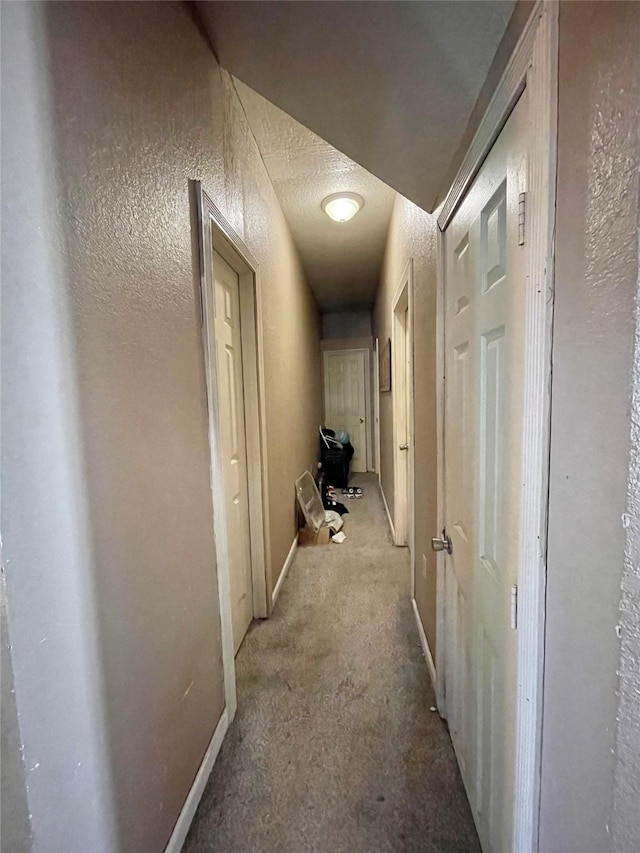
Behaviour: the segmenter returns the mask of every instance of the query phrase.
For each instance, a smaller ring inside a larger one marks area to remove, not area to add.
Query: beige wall
[[[416,600],[432,653],[435,657],[436,637],[436,560],[430,546],[430,538],[436,534],[437,526],[436,498],[436,453],[437,449],[436,406],[435,324],[436,320],[436,219],[401,196],[397,196],[392,214],[380,286],[376,296],[373,317],[374,336],[379,338],[380,346],[391,336],[392,302],[407,261],[413,259],[414,281],[414,314],[413,327],[414,349],[415,485],[414,501],[416,524],[415,550],[416,564]],[[393,518],[394,506],[392,393],[381,393],[380,400],[381,483]],[[426,575],[423,569],[423,554],[426,558]]]
[[[619,613],[621,575],[624,562],[633,346],[638,265],[638,200],[640,72],[640,3],[561,3],[559,59],[559,117],[554,328],[545,679],[542,763],[541,851],[633,851],[640,847],[638,741],[638,695],[627,681],[623,739],[616,745],[619,679],[616,671],[637,672],[638,661],[630,656],[631,642],[637,634],[637,612]],[[612,818],[615,762],[619,765],[616,794],[621,810],[615,822]],[[617,625],[621,625],[627,654],[621,661]]]
[[[272,580],[276,579],[295,534],[293,479],[316,460],[320,416],[320,319],[273,192],[228,76],[220,70],[184,3],[70,3],[3,6],[3,145],[3,274],[5,318],[3,403],[13,415],[3,440],[4,532],[10,634],[35,851],[161,850],[166,843],[223,708],[220,633],[210,491],[206,401],[187,180],[197,178],[244,239],[262,267]]]

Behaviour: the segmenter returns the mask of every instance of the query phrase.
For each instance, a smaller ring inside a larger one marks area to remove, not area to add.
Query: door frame
[[[437,481],[439,531],[445,523],[444,487],[445,477],[444,440],[445,363],[444,312],[446,283],[444,257],[446,228],[487,156],[524,88],[528,87],[531,135],[526,204],[526,262],[527,270],[525,368],[521,520],[521,537],[518,572],[517,641],[518,690],[516,712],[516,757],[512,848],[521,851],[538,851],[541,760],[549,458],[550,449],[551,355],[554,283],[553,278],[557,120],[558,2],[538,0],[522,33],[438,216],[437,373],[438,458]],[[439,712],[446,717],[446,563],[444,551],[437,555],[437,666],[436,692]]]
[[[380,457],[381,453],[380,446],[380,412],[379,367],[379,339],[376,337],[374,341],[373,366],[373,380],[372,384],[373,404],[374,432],[374,448],[373,471],[380,476]]]
[[[356,353],[363,353],[365,370],[364,382],[365,386],[364,390],[365,396],[365,416],[366,422],[365,439],[366,443],[365,454],[365,462],[366,472],[370,471],[372,467],[371,426],[371,380],[370,349],[363,347],[346,348],[342,347],[334,349],[329,348],[322,351],[323,365],[323,414],[326,427],[327,399],[326,400],[327,391],[327,356],[330,355]]]
[[[196,210],[200,288],[200,318],[203,340],[211,455],[211,482],[221,613],[225,692],[233,679],[233,692],[235,697],[235,677],[227,538],[221,458],[217,426],[219,422],[213,292],[213,250],[219,253],[238,274],[239,284],[246,442],[247,446],[248,490],[251,568],[254,618],[264,618],[270,615],[271,590],[268,583],[270,558],[267,489],[265,401],[262,329],[259,319],[261,312],[259,266],[253,255],[205,191],[200,181],[191,181]]]
[[[414,452],[415,427],[414,420],[414,367],[413,334],[414,298],[413,259],[409,259],[405,265],[391,305],[392,352],[391,357],[392,386],[394,485],[394,541],[397,546],[408,546],[411,554],[411,596],[415,596],[415,571],[414,546],[415,536],[414,479],[415,475]],[[408,422],[406,426],[407,440],[409,444],[407,466],[408,475],[406,484],[402,482],[404,478],[401,473],[403,468],[402,459],[405,451],[399,450],[399,424],[406,418]],[[399,356],[408,349],[410,355],[405,380],[406,410],[402,411],[401,399]],[[404,314],[405,306],[407,311],[407,328],[405,329],[399,315]],[[404,340],[406,334],[408,341]]]

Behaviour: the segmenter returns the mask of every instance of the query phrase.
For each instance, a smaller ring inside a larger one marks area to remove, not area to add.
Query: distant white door
[[[517,636],[512,616],[518,561],[520,514],[524,368],[524,316],[526,284],[526,257],[518,235],[519,194],[525,191],[528,136],[526,89],[445,233],[446,246],[445,309],[445,502],[446,532],[452,541],[452,554],[446,561],[446,699],[449,727],[484,852],[511,851],[515,773]]]
[[[240,319],[239,276],[218,252],[214,252],[215,312],[215,330],[220,441],[223,468],[233,634],[235,652],[239,647],[253,617],[253,606],[247,468],[247,460]]]
[[[325,426],[335,430],[344,430],[349,433],[354,450],[351,468],[354,472],[367,472],[368,438],[366,387],[368,370],[367,366],[368,350],[345,350],[343,351],[324,351]]]

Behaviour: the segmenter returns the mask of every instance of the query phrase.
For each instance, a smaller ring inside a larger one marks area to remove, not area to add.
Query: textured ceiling
[[[223,67],[421,207],[431,212],[459,157],[466,130],[514,8],[514,0],[442,0],[438,2],[254,2],[219,0],[210,3],[202,0],[196,4]]]
[[[252,90],[236,80],[236,87],[301,258],[308,279],[323,313],[371,305],[378,283],[395,192],[378,179]],[[364,207],[353,219],[345,223],[333,222],[320,207],[326,195],[339,191],[357,192],[364,198]]]

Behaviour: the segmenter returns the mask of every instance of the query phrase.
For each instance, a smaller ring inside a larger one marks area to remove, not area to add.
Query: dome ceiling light
[[[322,202],[322,208],[329,217],[337,222],[345,222],[351,219],[364,206],[364,200],[359,194],[348,192],[339,192],[327,196]]]

